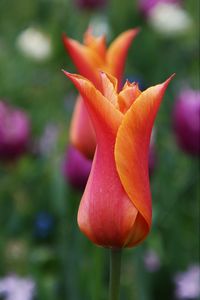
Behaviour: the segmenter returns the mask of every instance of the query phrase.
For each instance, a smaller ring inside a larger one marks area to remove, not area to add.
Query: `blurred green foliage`
[[[185,154],[177,147],[172,129],[171,116],[174,101],[180,89],[185,85],[198,88],[198,67],[196,61],[198,57],[198,5],[196,1],[185,1],[184,6],[193,19],[193,28],[188,32],[180,36],[166,38],[153,30],[139,12],[135,1],[125,0],[110,0],[104,10],[91,12],[78,10],[72,1],[66,0],[0,0],[0,98],[25,110],[31,118],[32,126],[32,151],[13,164],[0,163],[0,277],[5,276],[12,271],[22,276],[32,276],[37,285],[36,299],[107,300],[108,276],[108,251],[94,246],[80,233],[76,221],[76,217],[81,194],[73,189],[64,181],[61,171],[61,163],[68,141],[68,129],[76,92],[70,82],[62,74],[61,69],[75,70],[69,57],[65,52],[61,39],[63,32],[76,39],[81,40],[91,18],[104,18],[110,28],[109,42],[121,32],[132,27],[141,27],[141,32],[135,40],[129,52],[126,65],[126,75],[140,78],[146,87],[161,82],[174,72],[176,76],[167,92],[156,122],[156,140],[157,162],[151,181],[153,200],[153,225],[151,233],[145,242],[135,249],[125,250],[123,259],[121,299],[134,300],[142,300],[173,299],[174,289],[173,277],[177,272],[185,270],[187,266],[198,262],[199,238],[198,234],[199,214],[198,200],[199,192],[198,183],[199,177],[198,160]],[[50,36],[52,44],[52,54],[47,60],[39,62],[23,55],[16,46],[17,38],[21,32],[32,25]],[[48,124],[55,124],[58,129],[58,141],[49,155],[37,153],[34,149]],[[49,213],[54,219],[54,226],[48,238],[40,239],[34,231],[36,215],[42,211]],[[159,255],[161,268],[152,274],[145,269],[143,257],[148,249],[152,249]]]

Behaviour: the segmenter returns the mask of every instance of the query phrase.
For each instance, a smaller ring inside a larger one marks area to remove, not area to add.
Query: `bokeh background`
[[[199,90],[199,29],[199,1],[192,0],[180,1],[164,1],[161,6],[156,6],[156,1],[112,0],[78,0],[0,0],[0,186],[0,299],[17,300],[107,300],[109,264],[108,251],[91,244],[79,230],[76,221],[77,212],[82,192],[80,188],[72,186],[72,181],[66,171],[69,125],[77,93],[71,83],[66,79],[61,70],[76,71],[69,56],[65,51],[61,37],[63,33],[82,42],[83,35],[89,24],[97,35],[106,33],[108,44],[121,32],[134,27],[140,27],[141,31],[134,41],[127,58],[125,77],[132,81],[138,81],[142,89],[163,81],[175,71],[176,76],[168,89],[156,121],[153,142],[153,152],[151,164],[151,185],[153,197],[153,224],[151,233],[145,242],[136,248],[124,251],[121,284],[121,300],[199,299],[199,206],[198,202],[199,190],[199,147],[196,142],[193,150],[194,139],[192,134],[184,135],[187,129],[180,123],[182,119],[189,118],[191,127],[195,127],[195,138],[199,132],[199,105],[183,110],[182,118],[178,118],[174,112],[177,101],[181,97],[187,102],[189,97],[185,90]],[[5,134],[17,141],[11,145],[11,151],[2,146]],[[11,116],[5,121],[5,103],[9,104]],[[176,132],[175,127],[176,121],[181,129]],[[12,115],[15,109],[19,115]],[[196,101],[200,101],[196,92]]]

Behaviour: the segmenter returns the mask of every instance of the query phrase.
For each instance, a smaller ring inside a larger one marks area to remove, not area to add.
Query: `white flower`
[[[175,277],[176,289],[175,293],[177,298],[180,299],[195,299],[199,297],[200,295],[200,266],[196,265],[191,265],[186,272],[182,272],[177,274]]]
[[[21,52],[27,56],[36,60],[44,60],[50,56],[51,52],[51,42],[48,36],[45,35],[45,34],[38,30],[30,27],[25,30],[18,36],[17,41],[17,46]]]
[[[192,20],[188,13],[180,6],[176,4],[172,3],[167,3],[161,2],[156,5],[151,11],[150,15],[149,16],[149,22],[155,30],[161,33],[161,34],[168,35],[168,36],[180,34],[185,32],[190,28],[192,24]]]
[[[35,293],[35,284],[32,279],[28,278],[21,278],[13,274],[12,274],[0,280],[0,295],[4,295],[6,300],[32,300]]]

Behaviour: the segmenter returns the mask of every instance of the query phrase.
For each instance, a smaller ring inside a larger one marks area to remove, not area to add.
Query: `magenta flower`
[[[92,161],[88,159],[79,151],[74,147],[71,144],[67,150],[66,154],[63,161],[62,168],[63,174],[66,180],[75,188],[81,191],[83,191],[85,187],[90,173],[92,162]]]
[[[138,5],[139,9],[144,15],[149,16],[150,12],[151,14],[152,9],[154,9],[156,5],[161,4],[159,3],[174,4],[179,4],[183,1],[181,0],[138,0]]]
[[[8,105],[4,102],[0,101],[0,159],[7,160],[11,160],[19,158],[22,154],[26,151],[30,135],[30,122],[28,117],[26,113],[17,108],[14,108]]]
[[[76,3],[79,8],[84,9],[96,9],[102,7],[106,4],[106,0],[76,0]]]
[[[181,91],[174,106],[173,115],[173,125],[177,141],[177,142],[182,150],[192,155],[200,155],[200,91],[196,91],[191,89],[186,89]]]

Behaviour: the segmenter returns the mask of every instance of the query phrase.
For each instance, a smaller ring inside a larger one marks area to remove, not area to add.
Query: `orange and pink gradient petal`
[[[152,127],[165,91],[172,77],[163,83],[150,88],[142,93],[135,99],[135,95],[133,91],[132,105],[124,114],[117,108],[111,99],[105,97],[110,94],[113,79],[104,73],[103,79],[105,85],[107,82],[107,89],[104,95],[89,81],[81,76],[64,72],[73,82],[83,98],[84,102],[89,114],[96,133],[96,138],[97,144],[91,172],[80,205],[78,213],[78,223],[81,230],[91,241],[99,245],[112,248],[133,247],[145,239],[149,232],[151,225],[151,196],[148,171],[148,152]],[[135,89],[135,84],[129,84],[123,89]]]

